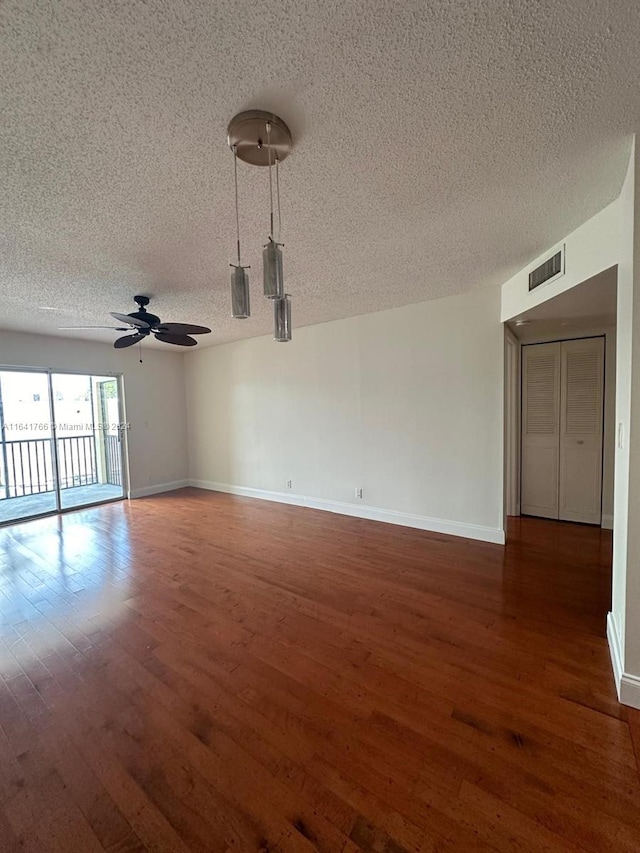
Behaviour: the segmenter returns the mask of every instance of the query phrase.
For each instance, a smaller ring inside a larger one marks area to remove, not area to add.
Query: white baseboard
[[[186,487],[189,485],[189,480],[180,480],[157,484],[131,490],[130,497],[134,499],[153,495]]]
[[[631,674],[624,672],[622,650],[620,639],[613,613],[609,612],[607,616],[607,636],[618,700],[623,704],[640,710],[640,678]]]
[[[639,677],[624,673],[621,679],[619,693],[619,701],[623,704],[640,710],[640,679]]]
[[[258,489],[202,480],[193,479],[188,482],[193,487],[293,505],[302,506],[345,515],[388,523],[499,544],[505,544],[505,534],[503,529],[427,517],[396,511],[292,494]]]
[[[613,528],[613,515],[602,515],[601,526],[602,528],[612,530]]]

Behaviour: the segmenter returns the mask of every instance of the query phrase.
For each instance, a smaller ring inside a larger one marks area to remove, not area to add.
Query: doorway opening
[[[12,522],[124,498],[126,483],[124,424],[120,376],[116,375],[100,375],[8,368],[0,370],[0,525]]]
[[[615,440],[617,267],[612,267],[530,310],[505,324],[505,506],[507,516],[524,515],[593,524],[609,529],[613,527]]]

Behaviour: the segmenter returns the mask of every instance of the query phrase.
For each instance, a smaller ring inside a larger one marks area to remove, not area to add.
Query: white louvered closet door
[[[555,519],[559,517],[560,395],[560,378],[561,348],[559,342],[550,344],[530,345],[522,347],[522,461],[521,484],[521,513]]]
[[[604,380],[604,338],[594,338],[562,342],[560,449],[559,519],[596,524],[601,524],[601,510]]]

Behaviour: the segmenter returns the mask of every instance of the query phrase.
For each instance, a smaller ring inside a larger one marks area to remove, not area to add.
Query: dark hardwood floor
[[[531,519],[513,520],[507,548],[283,505],[190,489],[0,529],[0,826],[1,850],[73,853],[143,851],[324,851],[328,853],[401,853],[405,851],[640,851],[640,787],[630,730],[637,722],[616,700],[605,635],[610,589],[611,535],[598,529]]]

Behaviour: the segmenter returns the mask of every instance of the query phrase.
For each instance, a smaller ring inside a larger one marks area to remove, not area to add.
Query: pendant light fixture
[[[246,271],[250,267],[243,267],[241,261],[239,213],[237,167],[237,147],[233,146],[234,164],[235,200],[237,249],[237,265],[231,264],[233,271],[231,275],[232,317],[238,319],[247,319],[250,315],[250,302],[249,279]]]
[[[291,302],[288,293],[273,300],[274,306],[274,340],[277,342],[287,342],[291,341]]]
[[[265,296],[274,300],[274,341],[279,342],[289,342],[291,338],[291,304],[289,295],[284,293],[282,250],[283,244],[279,242],[281,233],[281,217],[279,175],[279,160],[275,160],[278,224],[277,241],[274,237],[274,223],[270,133],[270,125],[267,124],[267,143],[269,151],[269,174],[271,211],[270,212],[270,235],[269,242],[263,250],[263,282]]]
[[[232,294],[233,316],[240,318],[249,316],[249,294],[248,277],[241,265],[239,227],[237,177],[237,158],[255,166],[267,166],[269,170],[270,226],[267,244],[263,248],[263,295],[274,302],[274,339],[279,342],[291,341],[291,305],[289,294],[284,293],[283,261],[282,257],[279,170],[280,163],[287,157],[292,148],[291,134],[287,126],[279,117],[267,112],[253,110],[238,114],[230,123],[228,129],[228,143],[233,152],[236,184],[236,209],[238,252],[238,263],[232,275]],[[278,220],[277,236],[274,229],[274,210],[273,173],[275,167]]]
[[[284,297],[284,287],[282,253],[279,232],[277,241],[274,235],[274,218],[271,139],[271,122],[267,120],[266,126],[269,178],[270,210],[270,225],[268,242],[263,249],[263,289],[265,297],[272,299]],[[279,211],[279,179],[277,183],[278,209]],[[278,160],[276,160],[276,170],[278,170]]]

